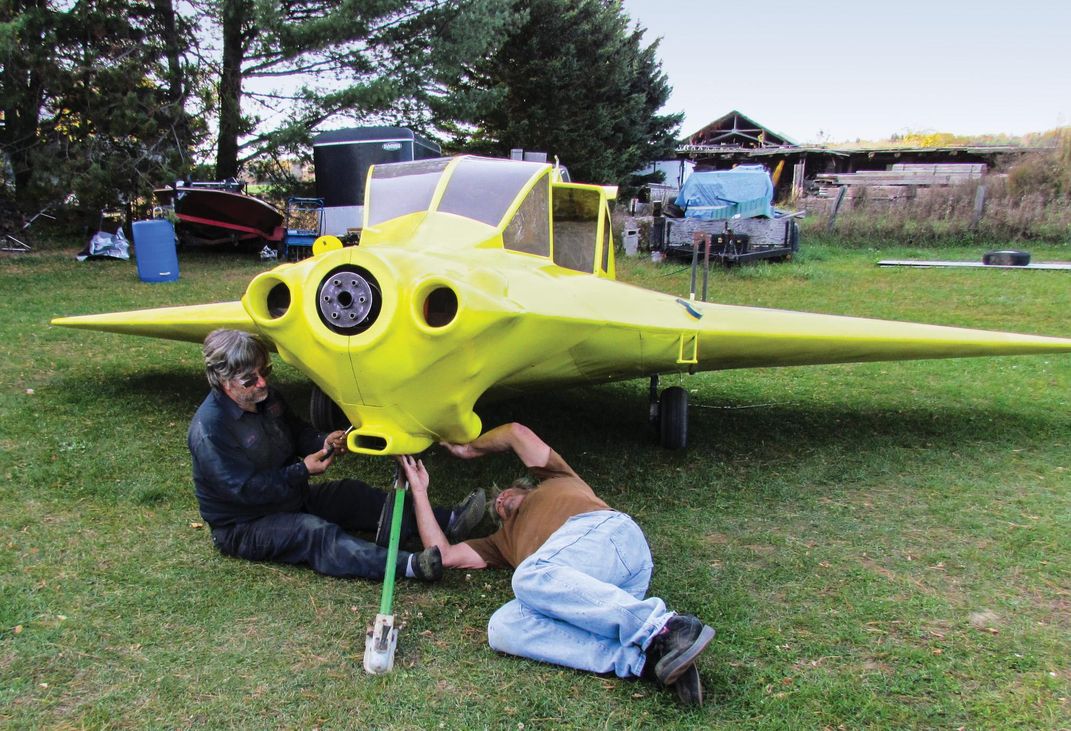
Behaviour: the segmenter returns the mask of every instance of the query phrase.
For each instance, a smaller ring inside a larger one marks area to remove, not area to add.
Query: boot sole
[[[656,677],[666,686],[674,684],[712,640],[716,634],[714,628],[704,625],[699,635],[692,645],[677,656],[664,658],[658,664],[655,669]]]
[[[678,679],[672,686],[676,694],[679,703],[685,706],[694,707],[702,707],[704,702],[702,683],[695,664],[693,663],[686,667]],[[689,675],[694,675],[694,679],[689,679]],[[689,688],[690,683],[695,686]]]

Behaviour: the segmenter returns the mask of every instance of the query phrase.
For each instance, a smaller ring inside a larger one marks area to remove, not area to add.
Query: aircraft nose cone
[[[362,267],[346,265],[331,271],[321,282],[317,292],[318,311],[321,319],[328,328],[340,334],[351,335],[362,332],[368,328],[376,321],[382,306],[382,293],[378,283],[372,274]]]

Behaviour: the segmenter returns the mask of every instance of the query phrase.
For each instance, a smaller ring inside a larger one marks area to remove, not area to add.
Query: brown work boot
[[[451,518],[445,531],[446,539],[453,545],[466,539],[481,521],[484,515],[486,507],[486,492],[482,489],[477,489],[470,494],[452,510]]]
[[[683,705],[701,707],[703,703],[703,690],[700,677],[696,666],[694,662],[684,670],[672,687],[675,692],[679,702]]]
[[[652,640],[645,651],[646,659],[643,671],[644,676],[653,678],[663,685],[673,685],[684,674],[715,635],[715,630],[703,624],[696,616],[679,614],[673,616]]]
[[[412,554],[412,566],[415,578],[422,581],[431,582],[440,580],[443,576],[443,568],[440,550],[436,545],[417,553]]]

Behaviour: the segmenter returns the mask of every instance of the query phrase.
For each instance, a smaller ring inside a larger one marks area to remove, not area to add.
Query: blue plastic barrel
[[[136,263],[139,276],[142,281],[151,283],[173,281],[179,279],[179,269],[174,228],[169,220],[156,219],[133,222],[132,227]]]

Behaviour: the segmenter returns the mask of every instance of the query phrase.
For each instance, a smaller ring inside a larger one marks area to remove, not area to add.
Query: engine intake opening
[[[291,304],[291,294],[288,286],[281,282],[271,288],[266,299],[267,310],[270,317],[276,320],[286,314]]]
[[[383,437],[371,435],[364,435],[358,434],[356,440],[356,444],[359,448],[375,452],[383,452],[387,447],[387,440]]]
[[[423,303],[423,316],[426,323],[431,327],[444,327],[454,320],[458,311],[458,301],[456,293],[448,287],[437,287],[428,294]]]

